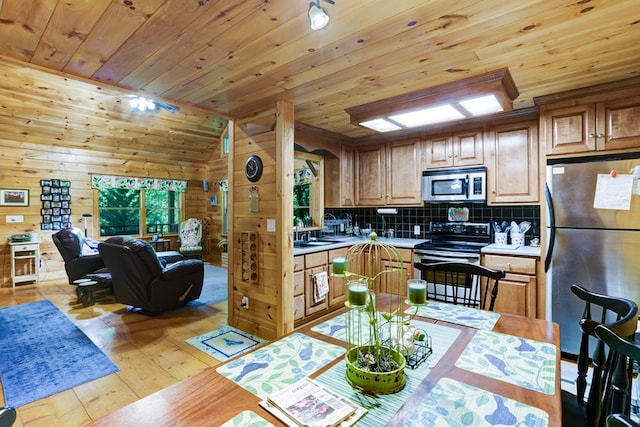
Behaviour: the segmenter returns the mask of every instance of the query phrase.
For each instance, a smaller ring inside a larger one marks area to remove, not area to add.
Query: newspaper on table
[[[366,414],[367,410],[335,393],[309,378],[306,377],[282,390],[268,396],[260,405],[289,426],[330,427],[338,426],[343,427],[351,426]]]

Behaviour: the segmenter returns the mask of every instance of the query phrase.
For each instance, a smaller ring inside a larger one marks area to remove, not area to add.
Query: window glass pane
[[[140,222],[140,191],[127,189],[102,189],[98,191],[98,203],[100,222],[100,236],[110,236],[124,234],[140,234],[139,226]]]
[[[158,234],[177,233],[180,221],[181,201],[180,193],[174,191],[164,190],[146,190],[145,195],[146,221],[145,228],[147,234]]]

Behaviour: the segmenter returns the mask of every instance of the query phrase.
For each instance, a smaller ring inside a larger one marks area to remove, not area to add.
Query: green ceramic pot
[[[387,372],[371,372],[367,367],[361,368],[357,359],[361,351],[368,352],[372,351],[373,346],[359,346],[351,349],[345,354],[346,364],[346,379],[353,387],[367,392],[379,394],[385,394],[396,393],[404,388],[406,381],[404,370],[406,364],[404,356],[400,353],[390,348],[384,348],[383,351],[388,352],[391,359],[395,361],[399,367],[397,369]]]

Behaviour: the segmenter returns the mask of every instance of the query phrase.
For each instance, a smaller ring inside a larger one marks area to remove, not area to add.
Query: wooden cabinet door
[[[527,297],[529,282],[509,281],[504,279],[499,282],[498,295],[495,302],[494,309],[495,312],[514,314],[524,316],[529,316],[528,310]]]
[[[354,191],[354,147],[343,143],[341,150],[340,172],[341,206],[355,206]]]
[[[386,174],[385,167],[385,145],[376,145],[372,146],[359,148],[356,153],[356,160],[355,164],[356,176],[356,204],[362,206],[379,206],[385,204],[384,193],[385,195],[385,178]]]
[[[537,127],[537,121],[528,121],[523,123],[506,124],[492,127],[489,132],[490,156],[492,160],[492,166],[487,168],[488,185],[487,189],[488,204],[496,204],[530,202],[539,202],[539,166]]]
[[[455,133],[452,138],[453,148],[453,166],[462,166],[481,165],[484,163],[483,148],[483,134],[482,130],[472,130],[468,131]]]
[[[596,111],[595,104],[583,104],[564,108],[550,109],[543,113],[543,118],[545,126],[546,150],[547,154],[563,154],[596,151]]]
[[[386,162],[386,173],[387,177],[385,199],[387,205],[422,205],[421,194],[421,159],[422,153],[420,139],[413,139],[387,145]]]
[[[305,292],[305,316],[307,316],[328,309],[328,297],[326,296],[321,300],[316,302],[314,298],[314,276],[323,271],[328,273],[328,251],[323,251],[305,255]]]
[[[348,249],[347,247],[329,251],[329,272],[330,276],[329,281],[329,299],[328,303],[330,307],[340,304],[341,305],[345,302],[347,297],[346,284],[347,282],[345,278],[332,276],[331,274],[333,270],[332,258],[337,255],[346,255]]]
[[[425,163],[426,169],[449,167],[453,165],[453,152],[452,135],[443,135],[441,136],[436,136],[430,137],[426,140],[425,149]]]
[[[328,308],[328,297],[326,296],[321,300],[316,302],[314,298],[314,275],[323,271],[328,271],[327,265],[323,265],[305,270],[305,315],[308,316]]]
[[[634,148],[640,147],[640,96],[609,101],[596,104],[597,129],[596,138],[598,150],[608,150]]]

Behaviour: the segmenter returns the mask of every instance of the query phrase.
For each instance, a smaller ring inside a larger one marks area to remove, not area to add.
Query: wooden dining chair
[[[461,262],[416,263],[414,267],[421,271],[421,278],[427,282],[427,300],[440,301],[493,311],[498,291],[499,280],[505,278],[505,272],[501,270],[494,270],[480,265]]]
[[[606,390],[604,396],[604,400],[607,404],[608,414],[606,421],[606,426],[640,426],[640,424],[630,419],[632,375],[633,376],[634,363],[640,363],[640,344],[619,335],[613,330],[603,325],[597,325],[594,330],[596,337],[601,341],[608,346],[611,351],[611,368],[612,374],[610,378],[610,383],[606,385]]]
[[[564,390],[562,396],[563,424],[572,425],[603,426],[605,418],[609,413],[609,407],[603,399],[606,395],[611,379],[611,351],[607,353],[603,341],[597,340],[592,354],[589,349],[590,337],[596,338],[595,331],[596,327],[600,325],[607,326],[623,337],[631,339],[636,332],[638,319],[638,308],[636,303],[628,299],[595,293],[575,284],[570,287],[572,292],[586,304],[581,319],[577,322],[582,335],[580,348],[577,361],[576,396]],[[589,394],[585,403],[584,397],[586,390],[590,356],[593,367]],[[568,334],[573,331],[563,331]]]
[[[632,420],[629,416],[621,414],[612,414],[607,417],[606,422],[606,427],[640,427],[640,424]]]

